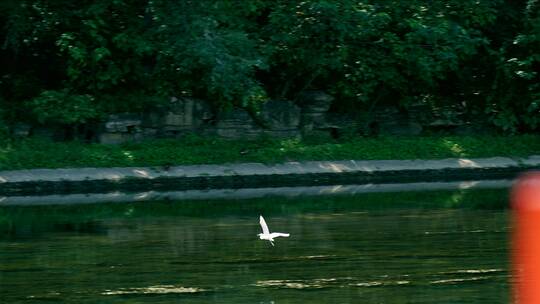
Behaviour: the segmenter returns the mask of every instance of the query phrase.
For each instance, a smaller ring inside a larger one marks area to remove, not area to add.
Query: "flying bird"
[[[274,238],[279,237],[289,237],[290,234],[286,233],[280,233],[278,232],[270,233],[269,229],[264,219],[261,214],[259,221],[262,229],[262,233],[258,234],[259,238],[262,240],[269,240],[273,247],[274,245]]]

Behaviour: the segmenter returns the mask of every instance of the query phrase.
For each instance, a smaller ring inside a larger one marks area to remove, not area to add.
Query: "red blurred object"
[[[524,304],[540,304],[540,172],[532,172],[524,175],[519,179],[513,188],[511,196],[514,212],[513,253],[512,251],[513,263],[513,270],[514,286],[513,303]]]

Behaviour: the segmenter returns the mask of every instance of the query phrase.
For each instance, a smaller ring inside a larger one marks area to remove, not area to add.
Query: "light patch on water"
[[[60,292],[52,291],[51,291],[47,293],[47,294],[39,296],[33,295],[28,296],[25,298],[30,299],[42,298],[53,297],[60,296],[61,294]]]
[[[341,278],[325,278],[309,280],[268,280],[258,281],[254,285],[258,287],[275,287],[280,288],[303,289],[318,289],[332,287],[341,287],[341,288],[350,286],[359,287],[393,286],[406,285],[412,283],[408,280],[388,281],[375,281],[355,283],[351,282],[354,278],[350,277],[343,277]]]
[[[346,216],[350,214],[340,213],[329,213],[327,214],[309,214],[301,215],[300,217],[304,219],[311,220],[332,220],[339,216]]]
[[[423,233],[427,235],[434,234],[448,234],[465,233],[481,233],[494,232],[498,232],[496,231],[495,231],[477,230],[471,230],[467,231],[456,231],[438,232],[433,232],[427,231]]]
[[[301,280],[265,280],[257,281],[253,286],[262,287],[276,287],[280,288],[303,289],[316,289],[329,287],[333,283],[334,283],[339,279],[333,278],[325,279]]]
[[[395,281],[385,282],[381,281],[363,282],[359,283],[351,284],[351,286],[364,287],[386,286],[406,285],[412,283],[409,281],[404,280],[402,281]]]
[[[506,271],[503,269],[469,269],[465,270],[458,270],[450,273],[469,273],[473,274],[480,273],[488,273],[499,272]]]
[[[297,259],[322,259],[336,257],[336,255],[312,255],[308,256],[301,256]]]
[[[129,288],[114,290],[107,290],[100,294],[105,295],[118,295],[141,294],[171,294],[197,293],[207,291],[204,289],[192,287],[187,287],[171,285],[155,285],[157,286],[152,286],[140,288]]]
[[[475,281],[488,279],[491,277],[483,276],[478,276],[480,277],[462,278],[450,279],[431,281],[430,284],[451,284],[464,282],[471,281]]]
[[[365,282],[353,284],[356,286],[363,287],[368,287],[379,286],[383,285],[383,282],[379,282],[375,281],[373,282]]]

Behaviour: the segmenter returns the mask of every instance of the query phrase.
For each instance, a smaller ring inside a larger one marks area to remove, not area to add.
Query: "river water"
[[[2,303],[442,303],[509,303],[508,243],[509,213],[503,206],[507,190],[486,190],[481,192],[449,191],[359,195],[334,198],[275,198],[235,201],[177,201],[88,205],[80,206],[0,207],[0,298]],[[271,230],[291,233],[290,238],[278,238],[273,248],[269,242],[257,239],[260,230],[258,215],[263,213]]]

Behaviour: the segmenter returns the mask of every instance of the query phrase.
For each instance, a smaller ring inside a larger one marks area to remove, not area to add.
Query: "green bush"
[[[37,97],[29,101],[27,105],[40,123],[54,122],[59,123],[68,124],[85,123],[87,120],[97,118],[100,112],[93,102],[94,98],[89,95],[82,95],[70,94],[68,90],[65,89],[61,91],[44,91]]]

